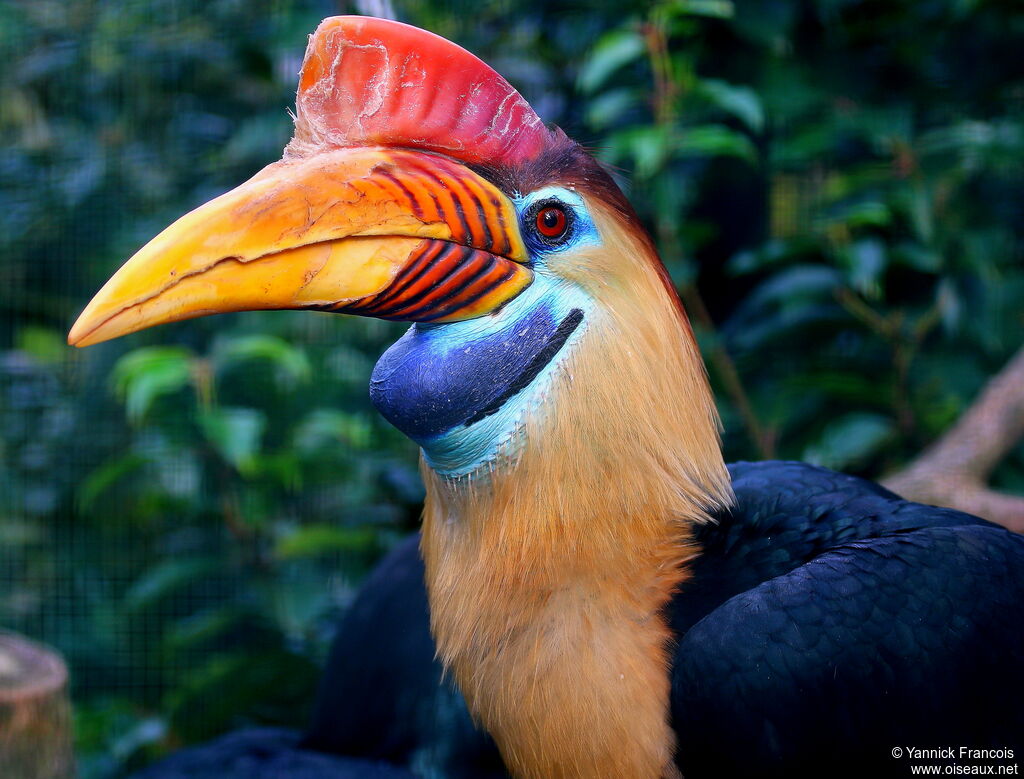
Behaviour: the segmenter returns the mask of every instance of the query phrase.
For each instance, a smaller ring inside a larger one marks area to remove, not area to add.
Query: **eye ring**
[[[568,218],[564,209],[556,205],[546,205],[538,210],[535,219],[536,230],[545,238],[549,239],[559,239],[568,229]]]
[[[524,227],[535,244],[541,247],[556,248],[567,243],[573,237],[576,215],[572,208],[556,198],[547,198],[533,204],[524,216]]]

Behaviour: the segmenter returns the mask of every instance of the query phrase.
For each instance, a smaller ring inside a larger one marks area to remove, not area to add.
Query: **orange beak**
[[[271,309],[309,309],[343,312],[407,321],[442,322],[474,318],[498,309],[528,286],[532,278],[514,204],[496,187],[463,165],[431,153],[379,148],[336,149],[271,164],[247,182],[180,218],[129,259],[92,299],[71,330],[67,342],[77,346],[90,345],[159,324],[223,312]]]

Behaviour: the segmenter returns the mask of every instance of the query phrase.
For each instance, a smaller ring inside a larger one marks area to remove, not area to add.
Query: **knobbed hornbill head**
[[[548,129],[525,100],[501,76],[471,54],[439,36],[399,23],[362,16],[325,19],[311,38],[300,75],[294,135],[283,157],[243,184],[179,219],[134,255],[95,296],[71,330],[68,343],[82,347],[155,325],[214,313],[261,309],[306,309],[364,315],[416,323],[379,361],[370,386],[374,403],[390,421],[422,445],[426,462],[445,477],[467,475],[517,449],[518,432],[551,394],[553,374],[571,377],[564,360],[588,341],[593,377],[611,400],[633,393],[647,406],[672,405],[665,393],[682,395],[690,418],[683,435],[713,463],[717,449],[714,412],[685,317],[649,240],[620,191],[592,157],[558,130]],[[666,360],[688,364],[671,386],[650,386],[650,363]],[[599,428],[608,403],[597,402],[592,418],[576,419],[577,426]],[[703,475],[721,481],[712,464]]]
[[[668,724],[667,628],[659,612],[683,578],[689,526],[731,499],[728,475],[721,457],[715,408],[690,328],[651,242],[614,182],[582,148],[550,128],[503,78],[461,47],[416,28],[369,17],[326,19],[311,38],[299,81],[295,134],[283,157],[247,182],[178,220],[131,258],[94,297],[70,333],[69,343],[84,346],[161,323],[221,312],[257,309],[309,309],[403,320],[415,323],[380,359],[371,379],[371,397],[383,415],[422,446],[426,492],[422,540],[433,632],[441,660],[452,670],[472,711],[495,737],[512,772],[521,776],[669,776],[674,738]]]

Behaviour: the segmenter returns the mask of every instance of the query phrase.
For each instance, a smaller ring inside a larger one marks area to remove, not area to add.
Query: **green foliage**
[[[622,67],[643,57],[646,52],[646,44],[639,31],[634,29],[618,29],[605,34],[595,45],[593,51],[581,67],[578,82],[580,90],[585,94],[592,94],[605,85],[611,76]]]
[[[163,396],[174,394],[188,386],[192,375],[191,355],[187,349],[176,347],[149,347],[133,351],[119,360],[112,371],[112,379],[118,395],[124,403],[127,416],[133,422],[141,421],[155,400]]]
[[[82,776],[113,777],[187,742],[248,722],[301,724],[331,626],[365,572],[394,541],[415,527],[422,498],[414,446],[382,421],[368,403],[366,388],[373,362],[402,326],[313,314],[244,314],[185,322],[74,353],[62,344],[72,317],[116,266],[172,219],[276,160],[291,131],[288,114],[306,36],[323,16],[347,10],[328,0],[79,0],[0,3],[0,283],[0,548],[0,624],[56,644],[71,662]],[[727,458],[796,457],[874,477],[904,462],[947,427],[1018,346],[1024,327],[1022,74],[1015,46],[1024,22],[1006,3],[933,0],[916,4],[691,0],[572,4],[396,1],[397,14],[479,51],[551,119],[623,172],[621,180],[679,286],[709,366],[723,416]],[[1024,490],[1024,453],[1019,451],[996,473],[1000,487]]]
[[[363,551],[371,548],[376,544],[377,536],[370,528],[342,528],[326,525],[307,525],[296,529],[279,538],[274,547],[274,554],[278,559],[289,560],[321,555],[336,551]]]
[[[1022,102],[1007,96],[1020,92],[1020,74],[995,66],[960,77],[970,67],[962,46],[1003,49],[1002,26],[1020,26],[995,4],[966,11],[956,3],[936,2],[918,10],[872,5],[770,3],[704,4],[657,2],[605,33],[583,64],[581,83],[596,107],[587,118],[606,139],[598,146],[608,161],[632,169],[632,199],[654,232],[708,354],[726,426],[726,451],[734,457],[782,456],[806,459],[876,477],[904,462],[940,433],[1020,344],[1023,281],[1020,223],[1011,216],[1022,204]],[[1007,461],[999,476],[1009,486],[1024,483],[1020,456]],[[757,206],[738,214],[733,201]],[[899,30],[913,37],[896,43]]]

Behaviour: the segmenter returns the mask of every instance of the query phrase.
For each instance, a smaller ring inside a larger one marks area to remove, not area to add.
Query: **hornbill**
[[[968,746],[1019,750],[1024,721],[1024,539],[971,516],[903,501],[874,484],[809,466],[781,463],[724,465],[720,450],[719,421],[693,333],[654,247],[619,188],[593,158],[558,129],[549,129],[505,79],[457,45],[419,29],[370,17],[325,19],[310,40],[300,77],[294,135],[282,158],[234,190],[182,217],[134,255],[97,294],[71,330],[69,343],[85,346],[161,323],[219,312],[259,309],[310,309],[413,322],[374,368],[369,394],[381,414],[421,446],[426,497],[420,545],[433,645],[415,613],[374,633],[364,608],[340,634],[360,663],[347,663],[341,642],[307,747],[359,754],[359,720],[379,716],[378,740],[362,751],[424,767],[432,726],[410,721],[418,704],[445,695],[439,669],[449,672],[474,719],[493,737],[507,771],[518,777],[674,777],[679,775],[837,773],[864,764],[900,769],[893,747]],[[362,598],[384,612],[421,599],[419,558],[408,544],[394,561],[403,575],[374,577],[380,593]],[[361,681],[377,672],[397,680],[377,695]],[[405,664],[422,668],[427,682],[401,687]],[[388,727],[403,735],[404,745],[383,745]]]

